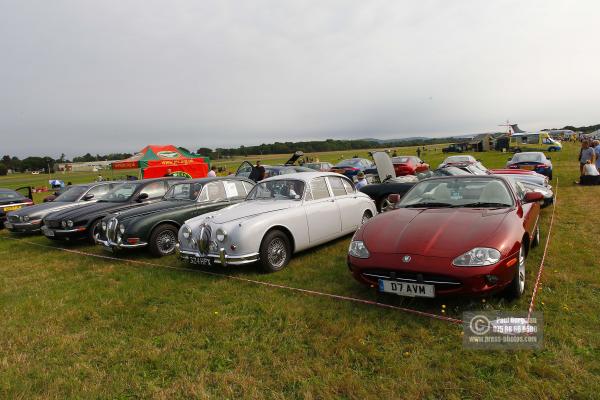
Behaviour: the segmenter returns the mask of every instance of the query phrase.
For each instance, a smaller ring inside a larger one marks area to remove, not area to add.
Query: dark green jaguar
[[[160,201],[154,203],[106,216],[101,222],[99,231],[95,237],[96,242],[112,252],[122,249],[148,247],[151,253],[156,256],[163,256],[173,253],[176,247],[178,230],[185,221],[202,214],[220,209],[244,200],[254,185],[254,182],[245,178],[232,176],[228,177],[207,178],[187,180],[173,185]]]

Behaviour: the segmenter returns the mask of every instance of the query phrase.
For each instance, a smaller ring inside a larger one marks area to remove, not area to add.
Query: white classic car
[[[248,195],[245,201],[229,207],[188,220],[180,229],[178,235],[180,257],[193,264],[210,265],[214,263],[224,265],[239,265],[259,261],[263,269],[268,272],[278,271],[286,266],[292,254],[352,233],[363,223],[377,213],[374,202],[366,195],[356,190],[349,179],[340,174],[323,172],[304,172],[269,178],[258,183]]]

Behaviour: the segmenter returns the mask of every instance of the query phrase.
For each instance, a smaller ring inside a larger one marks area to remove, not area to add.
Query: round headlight
[[[102,221],[101,224],[101,228],[104,232],[105,231],[107,227],[107,223],[104,221]]]
[[[191,236],[191,229],[186,225],[184,225],[182,229],[182,236],[187,240],[189,240]]]
[[[66,228],[67,226],[67,222],[63,220],[61,223],[62,228]]]
[[[121,223],[119,226],[119,230],[122,235],[125,231],[125,227],[124,224]]]
[[[67,227],[72,228],[74,225],[73,221],[71,220],[67,220],[66,223]]]
[[[227,232],[224,230],[219,228],[216,232],[216,239],[220,242],[224,242],[227,237]]]
[[[22,220],[25,222],[29,221],[30,219],[31,218],[27,215],[26,215],[22,217]]]

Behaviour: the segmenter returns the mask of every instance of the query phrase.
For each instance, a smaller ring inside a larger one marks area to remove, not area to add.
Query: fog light
[[[488,284],[491,285],[495,285],[498,281],[498,276],[494,275],[485,275],[485,279]]]

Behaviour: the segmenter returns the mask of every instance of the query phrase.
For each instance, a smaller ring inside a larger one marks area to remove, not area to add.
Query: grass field
[[[600,233],[595,214],[600,197],[600,187],[580,187],[573,184],[578,175],[577,145],[567,144],[562,152],[552,154],[558,195],[555,220],[536,309],[545,313],[544,350],[534,351],[471,351],[463,349],[460,326],[407,313],[267,287],[189,271],[103,259],[59,251],[59,245],[40,237],[16,237],[51,248],[11,240],[7,231],[0,231],[0,398],[206,398],[313,399],[328,398],[493,399],[498,398],[583,399],[600,398],[600,277],[597,256]],[[285,271],[270,275],[260,274],[254,267],[215,269],[235,276],[373,300],[377,294],[355,282],[346,269],[345,258],[349,236],[296,256]],[[426,300],[394,299],[393,304],[460,318],[463,311],[496,309],[527,310],[529,295],[513,303],[496,296],[484,300],[446,299]],[[530,295],[543,251],[542,246],[531,251],[527,263],[527,291]],[[0,188],[42,183],[47,177],[15,175],[0,179]],[[137,251],[119,257],[187,268],[173,256],[157,260]],[[502,167],[508,155],[494,152],[477,154],[487,167]],[[542,239],[545,243],[551,211],[550,207],[542,212]],[[95,173],[58,176],[76,183],[94,178]],[[445,157],[438,151],[421,154],[434,167]],[[105,254],[100,249],[77,243],[69,248],[96,254]],[[340,159],[341,152],[318,155],[324,161]],[[287,156],[270,158],[269,163],[285,161]],[[343,152],[347,158],[356,152]]]

